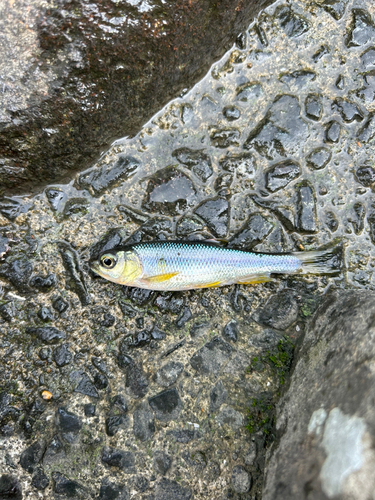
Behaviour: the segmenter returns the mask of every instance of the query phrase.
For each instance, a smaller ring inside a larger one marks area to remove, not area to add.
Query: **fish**
[[[341,271],[342,259],[342,244],[332,244],[326,248],[310,251],[283,253],[259,253],[226,247],[200,240],[198,241],[160,241],[142,242],[135,244],[106,250],[90,261],[90,266],[93,272],[108,280],[121,285],[161,291],[180,291],[240,284],[248,285],[272,281],[275,274],[336,274]]]

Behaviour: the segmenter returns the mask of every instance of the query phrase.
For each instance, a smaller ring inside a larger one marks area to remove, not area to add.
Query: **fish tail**
[[[293,255],[299,259],[301,263],[301,269],[298,270],[298,273],[305,274],[337,274],[343,269],[343,244],[341,240],[336,240],[324,248],[317,250],[301,252],[293,252]]]

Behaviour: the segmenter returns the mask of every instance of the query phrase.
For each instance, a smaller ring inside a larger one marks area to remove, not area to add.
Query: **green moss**
[[[247,408],[247,423],[245,427],[251,435],[252,434],[261,431],[265,436],[267,441],[273,440],[273,432],[275,420],[275,406],[271,395],[267,393],[262,395],[258,398],[253,399],[250,407]]]
[[[268,366],[271,370],[273,378],[277,381],[279,385],[283,385],[285,382],[286,376],[290,369],[294,350],[294,346],[288,337],[283,337],[273,349],[267,351],[266,353],[252,359],[251,365],[247,371],[250,372],[255,371],[261,373]]]

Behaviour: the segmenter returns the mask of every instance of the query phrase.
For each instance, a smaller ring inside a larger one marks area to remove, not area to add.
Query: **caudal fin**
[[[293,255],[301,261],[302,268],[297,272],[300,274],[337,274],[343,269],[343,242],[336,240],[331,244],[322,249],[303,252],[293,252]]]

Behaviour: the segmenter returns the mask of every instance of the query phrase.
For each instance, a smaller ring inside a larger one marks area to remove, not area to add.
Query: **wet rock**
[[[155,432],[155,427],[154,416],[147,402],[143,401],[135,410],[133,416],[133,431],[136,438],[143,442],[148,440],[152,438]]]
[[[11,221],[15,221],[19,215],[26,213],[33,205],[33,203],[18,202],[18,200],[6,197],[4,197],[0,202],[0,213],[5,217]],[[1,180],[4,182],[4,175]]]
[[[358,137],[359,141],[366,143],[372,141],[375,136],[375,115],[374,113],[370,113],[368,117],[363,126],[359,129],[357,137]]]
[[[317,148],[310,152],[306,157],[306,162],[308,167],[315,170],[319,170],[324,168],[329,162],[332,156],[332,154],[330,150],[326,148],[322,147],[323,148]]]
[[[106,418],[105,422],[106,434],[111,437],[117,434],[118,431],[122,429],[127,429],[129,425],[129,419],[123,415],[111,415]]]
[[[215,420],[219,426],[228,425],[233,431],[237,431],[243,426],[244,422],[243,415],[230,406],[226,405],[220,410],[218,415],[216,416]]]
[[[297,98],[289,95],[282,95],[276,97],[265,116],[251,132],[244,144],[244,149],[249,149],[253,148],[262,156],[270,160],[276,160],[289,155],[298,154],[298,144],[304,143],[308,137],[308,125],[300,116],[300,106]]]
[[[58,245],[59,250],[63,263],[65,269],[67,273],[66,284],[67,288],[76,293],[78,296],[83,306],[87,305],[91,302],[90,297],[87,291],[84,274],[81,268],[76,251],[68,244],[64,242],[59,242]]]
[[[373,66],[375,66],[375,47],[371,47],[361,54],[361,61],[366,70],[367,69]]]
[[[217,237],[221,238],[226,236],[228,230],[229,222],[229,205],[228,201],[224,199],[219,197],[219,198],[212,199],[205,201],[195,210],[195,214],[199,216],[206,224],[209,230]]]
[[[44,441],[36,441],[32,444],[25,450],[21,454],[20,459],[19,464],[20,462],[21,467],[31,474],[32,474],[41,460],[46,449],[46,445]]]
[[[0,317],[4,320],[8,322],[11,322],[13,317],[14,317],[14,306],[12,302],[6,302],[0,304]]]
[[[21,257],[15,259],[10,262],[6,262],[0,266],[0,277],[7,279],[18,291],[22,293],[26,293],[30,292],[30,287],[29,289],[28,283],[32,273],[33,267],[29,259]]]
[[[355,94],[366,104],[370,104],[374,101],[375,97],[375,70],[363,74],[363,83],[364,83],[363,87],[358,90]]]
[[[353,102],[343,98],[336,98],[332,104],[332,110],[339,112],[342,118],[346,123],[350,123],[354,121],[361,122],[364,118],[364,114],[357,105]]]
[[[341,126],[337,121],[333,120],[329,122],[328,122],[326,126],[325,133],[325,141],[329,143],[336,143],[339,141],[341,132]]]
[[[294,292],[292,290],[284,289],[276,295],[272,295],[263,307],[254,313],[254,319],[261,324],[268,326],[277,330],[285,330],[297,320],[299,309],[298,304],[294,296]]]
[[[57,284],[57,279],[55,274],[51,274],[45,277],[41,276],[35,276],[31,278],[30,282],[30,286],[37,288],[40,292],[45,293],[47,292]]]
[[[232,475],[231,479],[233,488],[236,493],[242,494],[246,493],[250,490],[251,484],[251,476],[242,466],[238,465],[232,469]]]
[[[289,6],[285,5],[277,8],[275,12],[275,15],[279,20],[280,25],[285,32],[288,37],[295,38],[300,36],[309,30],[309,24],[307,20],[301,16],[296,14]]]
[[[102,455],[101,458],[103,463],[111,467],[115,467],[119,469],[128,474],[136,472],[135,467],[135,458],[134,453],[113,448],[109,447],[105,447],[102,451]]]
[[[372,185],[375,181],[375,170],[373,167],[369,166],[361,166],[356,170],[355,175],[357,181],[361,184],[366,187],[371,187]]]
[[[140,230],[147,234],[156,238],[163,232],[168,234],[172,234],[172,225],[171,220],[167,218],[158,217],[154,217],[149,219],[141,226]]]
[[[150,398],[149,399],[149,403],[155,414],[155,417],[163,422],[168,422],[177,418],[182,409],[183,405],[178,392],[176,388],[172,389],[168,389]]]
[[[181,313],[178,319],[177,319],[175,323],[178,329],[179,328],[180,329],[184,327],[187,322],[193,317],[191,312],[190,308],[186,306]]]
[[[313,189],[310,185],[306,183],[302,183],[299,187],[297,191],[297,218],[296,222],[297,230],[302,233],[313,233],[317,231],[316,218],[316,203],[315,194]]]
[[[195,450],[194,451],[190,453],[187,450],[182,452],[182,457],[188,466],[193,469],[196,473],[202,472],[206,467],[207,465],[207,461],[205,453]]]
[[[338,229],[339,223],[335,214],[334,213],[329,211],[325,213],[324,221],[326,225],[331,232],[335,232]]]
[[[53,307],[57,312],[61,314],[67,310],[69,306],[68,302],[63,299],[62,297],[59,297],[53,301]]]
[[[348,31],[348,34],[345,41],[347,47],[358,47],[364,45],[375,38],[375,27],[372,21],[371,17],[367,11],[363,9],[352,9],[352,21]]]
[[[373,437],[373,407],[371,402],[374,394],[374,375],[371,369],[375,354],[374,345],[371,339],[374,333],[373,321],[375,293],[365,290],[331,290],[324,298],[308,325],[294,364],[294,369],[288,390],[276,407],[276,420],[279,424],[280,437],[269,458],[263,496],[264,500],[299,499],[305,495],[307,484],[311,498],[343,498],[351,496],[366,497],[374,489],[374,478],[368,468],[373,460],[370,443]],[[367,435],[371,440],[365,441]]]
[[[53,358],[58,367],[61,367],[66,365],[70,363],[72,359],[72,354],[69,350],[69,345],[67,344],[63,344],[59,346],[53,351]]]
[[[289,85],[291,84],[297,86],[298,88],[302,88],[310,82],[316,79],[316,73],[312,71],[306,70],[299,70],[289,73],[282,73],[279,78],[280,81]]]
[[[85,198],[74,197],[74,198],[69,199],[66,203],[63,212],[63,216],[66,218],[70,217],[75,214],[80,214],[81,216],[87,213],[89,208],[88,205],[89,205],[89,201]]]
[[[153,457],[153,467],[156,473],[160,474],[164,476],[169,469],[170,469],[172,462],[172,461],[171,457],[161,450],[159,451],[154,452]]]
[[[121,310],[124,316],[128,318],[133,318],[137,315],[137,311],[131,306],[122,300],[119,300],[118,304],[119,304]]]
[[[47,198],[51,206],[52,210],[56,212],[57,211],[61,212],[62,208],[65,204],[67,197],[67,196],[64,192],[59,189],[55,188],[47,188],[45,192]]]
[[[130,500],[130,493],[127,487],[123,485],[119,485],[111,482],[109,478],[104,477],[101,482],[99,494],[99,500]]]
[[[256,102],[263,93],[262,85],[257,82],[247,82],[237,87],[236,92],[236,100],[243,102],[247,102],[251,104]]]
[[[161,386],[166,388],[170,386],[175,383],[179,376],[182,372],[184,367],[182,363],[175,361],[170,361],[162,366],[156,373],[156,382]]]
[[[281,189],[285,187],[293,180],[300,176],[300,167],[298,163],[288,160],[277,164],[269,169],[266,173],[266,186],[269,191],[274,192]]]
[[[231,146],[239,146],[240,142],[240,138],[241,134],[239,130],[235,128],[228,128],[224,129],[212,129],[210,136],[211,142],[214,147],[221,148],[227,148]]]
[[[66,338],[66,334],[54,327],[46,326],[42,327],[30,327],[26,328],[26,333],[36,337],[42,342],[48,344],[56,344],[61,340]]]
[[[274,227],[274,225],[269,218],[264,217],[261,213],[255,213],[250,215],[248,219],[238,232],[230,239],[229,246],[232,247],[249,250],[253,249],[256,245],[260,243],[267,237]]]
[[[208,180],[208,179],[213,173],[210,157],[201,150],[193,150],[186,148],[181,148],[172,152],[172,156],[176,158],[179,162],[188,168],[199,178],[204,182]]]
[[[313,94],[309,93],[305,100],[305,108],[306,116],[312,120],[317,121],[319,121],[322,115],[323,111],[323,105],[321,96],[320,96],[316,94]]]
[[[139,160],[135,159],[134,157],[128,156],[120,155],[115,164],[111,165],[106,164],[99,168],[95,167],[80,175],[78,181],[79,185],[83,188],[92,190],[94,195],[99,195],[110,187],[112,187],[122,181],[127,179],[135,173],[140,164]]]
[[[369,225],[369,232],[372,243],[375,244],[375,212],[370,212],[367,217],[367,221]]]
[[[355,234],[361,234],[364,228],[364,223],[366,212],[366,210],[363,204],[359,202],[358,202],[354,204],[353,208],[353,212],[354,212],[350,219],[349,219],[352,223]]]
[[[181,237],[190,235],[190,234],[198,231],[202,231],[204,229],[205,225],[204,221],[198,216],[193,214],[192,216],[183,216],[178,222],[176,226],[176,234]]]
[[[96,405],[92,404],[93,403],[89,403],[84,405],[84,412],[85,416],[90,418],[91,417],[95,416],[96,412]]]
[[[183,212],[194,203],[196,191],[194,186],[190,178],[174,167],[170,166],[163,169],[157,172],[149,180],[145,197],[142,204],[142,208],[151,212],[155,212],[166,215],[177,215]]]
[[[149,483],[148,479],[145,476],[139,475],[132,478],[132,484],[135,489],[139,492],[141,493],[145,491],[149,488]]]
[[[46,489],[46,488],[49,484],[49,479],[42,468],[38,467],[36,470],[35,474],[33,476],[31,481],[31,485],[35,487],[38,490],[42,491]]]
[[[80,381],[74,391],[91,397],[98,398],[99,396],[97,390],[87,374],[84,373],[82,376]]]
[[[230,345],[219,337],[214,337],[211,341],[207,343],[192,356],[190,360],[190,363],[193,368],[202,375],[209,374],[217,375],[222,367],[229,359],[233,350]]]
[[[219,162],[220,167],[224,170],[231,173],[237,173],[237,175],[242,175],[248,178],[253,178],[255,174],[256,170],[256,163],[253,155],[249,153],[244,153],[246,154],[230,155],[228,154],[220,159]]]
[[[177,292],[167,295],[168,296],[162,295],[158,296],[155,301],[155,305],[159,308],[160,311],[164,312],[168,311],[173,314],[180,314],[185,304],[185,298],[183,293],[181,294]]]
[[[139,365],[134,362],[129,364],[127,370],[126,381],[126,385],[127,391],[132,397],[137,398],[141,398],[145,396],[148,391],[148,381],[146,376],[142,369]]]
[[[293,210],[289,207],[279,206],[277,202],[258,197],[259,196],[252,196],[252,200],[258,205],[271,211],[275,214],[286,229],[290,231],[294,231],[295,229],[294,221],[295,217]]]
[[[48,446],[43,458],[43,463],[44,467],[49,467],[60,463],[66,456],[65,448],[63,443],[60,437],[57,435],[52,438],[52,439]]]
[[[241,114],[240,110],[235,106],[226,106],[222,111],[225,118],[229,121],[234,121],[240,118]]]
[[[71,443],[75,441],[82,427],[82,423],[80,418],[78,416],[62,407],[59,407],[56,413],[56,424],[61,433],[62,436],[67,442]]]
[[[319,5],[323,7],[335,20],[338,20],[342,18],[345,12],[346,7],[347,3],[348,0],[324,0],[323,2],[319,2]]]
[[[343,76],[341,75],[339,75],[335,83],[336,87],[340,90],[343,90],[345,86],[345,80]]]
[[[155,488],[155,500],[189,500],[192,496],[191,490],[188,488],[183,486],[175,481],[164,478],[156,483]]]
[[[224,339],[228,341],[237,342],[239,333],[238,330],[238,326],[236,321],[234,320],[230,320],[225,326],[223,330],[223,335]]]
[[[192,441],[201,437],[201,433],[195,429],[179,429],[181,430],[172,431],[168,431],[166,435],[169,437],[172,437],[175,442],[182,443],[186,444]]]
[[[4,474],[0,476],[0,498],[7,500],[22,500],[23,497],[21,485],[16,477],[8,474]]]
[[[76,481],[68,479],[67,477],[62,474],[58,472],[52,472],[53,485],[52,489],[54,493],[65,496],[65,498],[76,498],[80,500],[84,500],[92,498],[92,496],[89,491]]]
[[[37,314],[40,319],[44,322],[52,321],[54,317],[53,312],[50,308],[42,306],[39,310]],[[1,306],[0,308],[0,315],[1,313]]]
[[[324,45],[322,45],[313,56],[312,58],[315,63],[319,61],[321,58],[330,53],[330,50],[328,46]]]
[[[223,404],[227,401],[228,397],[228,393],[222,381],[220,379],[215,385],[210,392],[210,412],[214,412],[218,410],[221,406]]]

